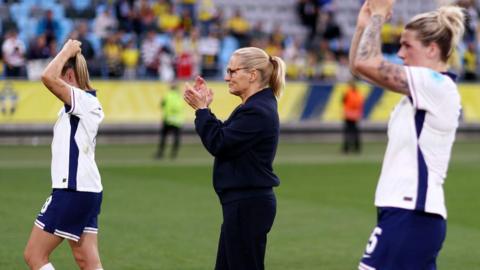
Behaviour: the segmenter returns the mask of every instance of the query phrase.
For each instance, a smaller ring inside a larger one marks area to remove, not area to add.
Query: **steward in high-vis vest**
[[[173,159],[176,158],[180,144],[181,130],[185,120],[184,109],[184,103],[183,98],[176,84],[172,84],[169,91],[166,94],[162,100],[161,105],[163,116],[162,126],[160,130],[160,138],[158,150],[156,157],[160,159],[163,158],[166,140],[169,133],[173,133],[174,139],[170,157]]]
[[[362,118],[363,114],[363,110],[364,98],[358,90],[355,81],[351,80],[348,87],[346,92],[343,97],[344,124],[344,141],[342,150],[345,153],[352,151],[359,153],[361,151],[360,132],[358,127],[358,123]]]

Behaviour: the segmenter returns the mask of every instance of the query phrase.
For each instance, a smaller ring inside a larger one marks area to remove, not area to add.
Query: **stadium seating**
[[[215,0],[216,7],[222,10],[226,19],[231,16],[234,10],[238,9],[242,10],[242,14],[253,26],[256,22],[261,21],[265,23],[265,30],[270,31],[272,30],[273,26],[280,26],[283,31],[288,35],[293,34],[302,36],[306,34],[306,30],[301,26],[295,10],[295,5],[298,0],[271,0],[267,1],[249,0],[236,1],[226,0]]]

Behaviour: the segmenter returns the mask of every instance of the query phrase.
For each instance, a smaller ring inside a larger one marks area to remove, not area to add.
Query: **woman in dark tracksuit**
[[[247,270],[264,269],[264,260],[267,238],[267,234],[271,228],[276,214],[276,201],[273,187],[279,186],[279,180],[273,171],[272,165],[277,149],[279,133],[279,120],[277,106],[277,100],[285,83],[285,63],[278,57],[272,57],[259,48],[249,47],[235,51],[229,62],[225,77],[230,93],[240,97],[242,102],[223,123],[207,108],[213,99],[213,94],[203,79],[198,77],[193,88],[187,84],[184,96],[187,103],[196,110],[195,128],[205,147],[215,158],[213,174],[213,185],[222,205],[223,217],[215,270]]]

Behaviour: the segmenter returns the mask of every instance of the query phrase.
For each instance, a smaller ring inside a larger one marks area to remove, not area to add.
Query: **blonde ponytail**
[[[272,73],[270,79],[269,85],[272,89],[276,97],[279,98],[282,94],[282,92],[285,86],[285,63],[280,57],[274,56],[270,58],[270,62],[271,62],[273,66]]]
[[[93,89],[90,83],[89,74],[86,61],[84,57],[80,52],[76,56],[72,57],[67,61],[62,69],[62,70],[61,74],[64,75],[69,68],[72,68],[74,71],[75,78],[78,84],[78,88],[79,88],[83,90],[89,90]]]
[[[463,9],[457,6],[445,6],[438,9],[439,14],[438,18],[439,24],[450,30],[452,32],[451,47],[449,53],[449,57],[453,52],[453,51],[462,38],[465,30],[464,21],[465,23],[465,15]]]
[[[86,61],[84,57],[81,53],[80,53],[76,55],[75,72],[75,74],[79,88],[83,89],[84,90],[91,90],[92,88],[90,84],[89,74]]]

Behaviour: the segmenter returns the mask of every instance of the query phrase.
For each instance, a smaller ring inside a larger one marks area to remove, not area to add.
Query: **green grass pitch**
[[[154,145],[97,145],[97,158],[104,185],[104,199],[99,222],[99,242],[104,269],[131,270],[163,269],[194,270],[213,269],[221,218],[221,210],[211,184],[212,159],[199,144],[183,145],[178,161],[153,160]],[[281,186],[277,188],[278,210],[274,226],[270,234],[266,258],[266,268],[274,270],[343,270],[356,268],[376,219],[373,197],[385,146],[383,143],[368,143],[361,155],[341,156],[338,144],[312,143],[298,144],[281,142],[274,167],[281,180]],[[0,146],[0,269],[10,270],[27,269],[23,261],[23,249],[29,235],[34,219],[50,192],[50,146]],[[480,169],[480,142],[456,142],[445,187],[449,214],[447,239],[438,261],[439,270],[480,270],[480,217],[479,213]],[[57,269],[76,269],[68,244],[64,243],[54,253],[51,259]]]

